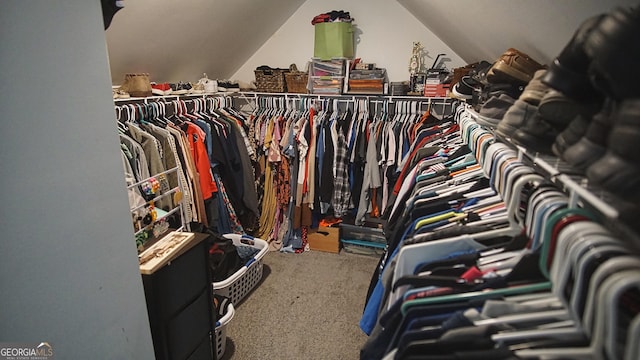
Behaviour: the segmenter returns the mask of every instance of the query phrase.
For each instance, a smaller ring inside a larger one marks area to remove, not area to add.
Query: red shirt
[[[205,142],[205,132],[195,124],[187,123],[187,131],[186,131],[191,151],[199,177],[200,185],[204,200],[211,198],[212,194],[218,191],[211,172],[210,163]]]

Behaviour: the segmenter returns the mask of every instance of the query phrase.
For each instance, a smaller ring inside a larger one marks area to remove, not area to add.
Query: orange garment
[[[319,226],[328,227],[330,227],[335,224],[338,224],[342,222],[342,219],[340,218],[336,218],[332,216],[321,219],[319,222]]]
[[[372,188],[372,193],[371,197],[372,209],[369,215],[373,218],[378,218],[380,215],[379,208],[376,200],[377,198],[377,188]]]
[[[201,191],[205,200],[211,198],[213,193],[216,193],[218,190],[213,178],[211,171],[210,164],[205,142],[205,132],[195,124],[187,123],[187,137],[189,141],[189,145],[199,177]]]

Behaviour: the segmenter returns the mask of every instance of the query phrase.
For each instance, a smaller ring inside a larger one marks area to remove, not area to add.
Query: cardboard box
[[[315,30],[314,53],[314,57],[324,60],[329,60],[332,58],[354,58],[354,41],[352,24],[348,22],[326,22],[314,25]]]
[[[321,226],[316,229],[311,230],[308,234],[308,241],[310,249],[313,250],[328,252],[333,253],[339,253],[340,249],[339,232],[340,229],[337,227],[323,227]]]

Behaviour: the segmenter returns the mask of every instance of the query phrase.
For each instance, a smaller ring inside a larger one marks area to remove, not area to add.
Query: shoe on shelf
[[[203,94],[205,93],[205,89],[204,84],[202,84],[198,82],[199,83],[191,84],[191,94]]]
[[[236,81],[225,80],[223,81],[218,81],[218,90],[222,92],[238,92],[240,91],[240,87],[238,82]]]
[[[531,81],[527,84],[519,98],[519,99],[528,103],[532,105],[537,106],[545,95],[551,90],[548,86],[541,81],[542,76],[546,73],[546,69],[542,69],[535,72],[533,77]]]
[[[535,114],[527,118],[521,127],[514,132],[511,137],[512,142],[516,144],[539,153],[549,154],[549,155],[553,154],[552,147],[559,132],[557,129],[550,125],[548,121],[540,115],[539,111],[536,111]]]
[[[493,64],[483,60],[479,62],[469,71],[468,76],[475,81],[483,85],[487,85],[488,83],[487,78],[487,74],[493,65]]]
[[[584,43],[595,26],[597,26],[604,16],[604,14],[600,14],[592,17],[584,21],[575,32],[573,36],[557,57],[552,62],[542,81],[551,87],[561,92],[571,98],[581,101],[588,101],[594,97],[597,97],[599,92],[595,89],[588,74],[588,70],[592,59],[585,52],[584,47]]]
[[[537,112],[537,107],[520,99],[518,99],[507,111],[500,122],[499,122],[495,132],[498,137],[504,140],[510,139],[519,128],[523,127],[525,123],[532,121],[532,117],[540,115]]]
[[[589,72],[595,87],[617,100],[640,97],[640,87],[637,80],[640,79],[640,41],[637,40],[640,33],[640,5],[635,8],[617,8],[605,16],[593,28],[584,42],[584,51],[591,60]]]
[[[485,127],[496,128],[508,110],[514,103],[515,99],[506,94],[501,94],[501,95],[492,97],[481,106],[477,114],[477,123]]]
[[[227,91],[227,87],[229,87],[229,83],[227,81],[223,80],[218,80],[218,91],[222,92],[226,92]]]
[[[514,48],[510,48],[506,51],[505,51],[493,65],[487,74],[487,80],[491,83],[505,83],[526,84],[530,82],[537,70],[543,69],[543,65],[539,63],[526,54]]]
[[[568,148],[579,141],[585,134],[591,119],[584,115],[578,114],[556,138],[552,148],[553,153],[564,160],[563,154]]]
[[[227,92],[239,92],[240,90],[240,86],[238,82],[239,81],[229,81],[228,85],[226,89]]]
[[[538,106],[538,110],[543,117],[553,126],[561,132],[579,115],[583,115],[585,118],[589,119],[602,108],[602,101],[594,99],[592,102],[585,103],[577,101],[556,90],[550,90],[543,98]]]
[[[588,167],[586,174],[589,181],[625,198],[640,202],[640,157],[638,157],[637,147],[640,142],[640,99],[626,99],[614,111],[612,116],[614,125],[608,137],[606,154]]]
[[[113,87],[112,89],[112,93],[113,99],[125,99],[130,98],[130,94],[129,94],[123,90],[122,90],[118,87]]]
[[[576,169],[583,171],[605,154],[607,147],[607,141],[613,125],[614,117],[614,104],[612,100],[606,100],[600,112],[593,116],[590,121],[585,133],[577,142],[566,149],[562,154],[562,158]]]
[[[170,84],[170,87],[172,91],[172,94],[177,95],[183,95],[190,94],[192,88],[190,84],[188,83],[179,82],[174,84]]]
[[[471,100],[471,104],[476,111],[480,111],[481,106],[490,99],[494,97],[498,97],[503,94],[508,96],[514,99],[518,99],[523,92],[524,86],[512,84],[504,83],[502,84],[489,84],[479,89],[474,88],[473,92],[473,96]]]
[[[169,95],[172,93],[172,89],[168,83],[161,83],[159,84],[155,83],[151,83],[152,92],[154,95],[163,96]]]
[[[202,84],[204,87],[204,92],[208,94],[218,93],[218,84],[217,80],[215,80],[209,79],[206,73],[204,73],[204,77],[199,80],[197,84]]]
[[[473,93],[475,89],[481,89],[481,84],[469,76],[463,76],[454,86],[451,93],[453,97],[463,100],[469,100],[473,98]]]

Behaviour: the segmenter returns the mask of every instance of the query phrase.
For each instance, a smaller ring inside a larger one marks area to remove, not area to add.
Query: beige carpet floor
[[[359,359],[359,349],[367,339],[358,326],[370,280],[378,261],[377,257],[344,253],[336,254],[312,251],[301,254],[293,254],[272,252],[265,254],[262,281],[240,304],[235,304],[236,314],[227,326],[227,341],[223,359],[250,360],[281,359]]]

